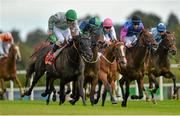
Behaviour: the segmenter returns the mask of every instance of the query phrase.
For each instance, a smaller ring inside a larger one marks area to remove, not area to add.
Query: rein
[[[106,61],[107,62],[110,64],[113,64],[114,61],[112,62],[107,59],[102,53],[101,55]]]
[[[73,41],[73,46],[76,50],[81,58],[86,62],[91,63],[92,62],[91,61],[88,61],[85,57],[80,54],[74,42]],[[98,60],[99,58],[98,57],[95,61],[96,63]],[[92,63],[94,63],[94,62],[93,60]],[[73,61],[72,59],[71,61]],[[96,61],[96,60],[97,60],[97,61]]]

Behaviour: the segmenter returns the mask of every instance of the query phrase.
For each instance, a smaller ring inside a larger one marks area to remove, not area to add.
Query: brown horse
[[[84,59],[85,63],[84,77],[85,77],[84,83],[84,87],[86,87],[86,86],[89,82],[91,86],[90,93],[90,97],[91,105],[94,105],[94,98],[95,88],[97,84],[98,80],[99,66],[99,60],[98,51],[100,47],[101,49],[103,42],[104,44],[104,40],[103,35],[100,29],[98,28],[96,29],[95,29],[91,32],[90,36],[91,44],[91,48],[93,53],[93,57],[91,61],[86,61],[88,60]],[[70,101],[70,103],[74,105],[75,101],[77,101],[79,99],[77,95],[76,97],[77,90],[76,92],[75,89],[77,85],[77,83],[73,83],[73,92],[71,96],[71,97],[75,99],[75,100]]]
[[[20,60],[21,58],[20,50],[19,49],[18,45],[12,44],[9,50],[9,54],[8,57],[5,57],[1,59],[0,60],[1,67],[0,68],[0,81],[1,81],[0,83],[2,91],[1,93],[1,97],[3,96],[6,90],[5,83],[5,81],[9,81],[10,80],[15,81],[18,85],[20,90],[21,96],[23,95],[24,91],[24,90],[21,83],[17,77],[16,68],[16,60]]]
[[[172,79],[174,87],[174,92],[173,94],[174,98],[177,92],[176,81],[176,77],[170,70],[170,61],[168,57],[168,54],[171,53],[173,55],[175,55],[177,50],[175,43],[175,37],[173,33],[167,32],[166,32],[160,44],[159,45],[158,49],[154,52],[150,52],[149,56],[147,57],[146,64],[147,68],[147,72],[149,79],[149,88],[151,89],[151,93],[153,101],[153,103],[156,103],[154,99],[154,95],[159,87],[159,85],[156,79],[156,77],[162,76],[169,79]],[[153,83],[155,84],[155,88],[153,90]]]
[[[84,73],[85,79],[84,85],[86,86],[87,83],[90,83],[91,87],[90,92],[90,97],[91,105],[94,105],[94,97],[96,86],[98,82],[99,66],[99,57],[98,52],[100,47],[101,49],[101,45],[99,45],[99,43],[103,43],[104,42],[104,38],[102,33],[100,31],[99,34],[92,33],[90,38],[91,38],[92,43],[91,48],[93,53],[93,57],[92,61],[88,62],[90,61],[85,61],[85,69]],[[98,31],[100,30],[96,30],[94,31]]]
[[[112,103],[115,104],[117,103],[113,96],[113,90],[114,86],[110,86],[115,84],[114,83],[117,79],[117,74],[118,76],[117,69],[117,63],[119,63],[126,64],[124,51],[122,48],[123,45],[124,47],[124,44],[118,41],[114,41],[116,42],[112,42],[109,46],[105,48],[104,53],[101,55],[100,60],[100,65],[99,80],[103,81],[104,89],[102,96],[102,105],[103,107],[105,102],[107,91],[109,91],[111,98]],[[100,97],[101,88],[101,84],[99,87],[97,98],[95,102],[96,103],[97,103]]]
[[[145,58],[149,50],[149,46],[152,46],[153,48],[157,47],[156,41],[154,40],[152,36],[148,31],[144,29],[144,30],[141,31],[138,37],[138,39],[136,43],[133,47],[126,49],[127,65],[126,67],[121,67],[121,73],[123,77],[122,78],[120,81],[120,85],[122,92],[123,96],[122,107],[126,107],[127,103],[127,100],[129,96],[129,88],[130,84],[133,80],[137,80],[139,91],[139,96],[135,95],[132,95],[131,98],[134,99],[139,99],[143,98],[143,92],[144,88],[143,84],[144,70],[144,66]],[[126,92],[124,95],[123,85],[125,81],[126,91]]]

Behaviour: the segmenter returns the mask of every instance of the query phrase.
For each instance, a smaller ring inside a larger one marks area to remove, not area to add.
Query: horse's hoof
[[[85,103],[83,103],[83,106],[87,106],[87,104]]]
[[[68,102],[72,105],[75,105],[75,100],[71,100]]]
[[[98,102],[98,100],[94,100],[94,104],[97,104]]]
[[[72,91],[70,90],[68,90],[67,89],[66,94],[68,94]]]
[[[49,101],[46,101],[46,105],[49,105]]]
[[[26,96],[30,96],[31,94],[31,92],[30,91],[26,91],[25,94]]]
[[[124,101],[122,101],[121,105],[122,107],[126,107],[126,102]]]
[[[177,98],[177,95],[173,95],[170,97],[174,100],[178,99]]]
[[[56,100],[56,96],[53,96],[52,99],[54,103]]]
[[[42,97],[46,97],[47,96],[47,92],[43,92],[41,95]]]
[[[152,99],[152,103],[154,104],[158,104],[157,103],[155,99]]]
[[[148,97],[146,97],[146,102],[150,102],[150,98]]]
[[[111,104],[117,104],[117,101],[115,100],[111,102],[113,103]]]
[[[136,95],[133,95],[132,94],[131,99],[137,99],[140,98]]]
[[[21,96],[22,99],[25,95],[25,94],[24,92]]]

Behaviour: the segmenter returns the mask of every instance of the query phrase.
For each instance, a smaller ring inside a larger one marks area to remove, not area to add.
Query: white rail
[[[173,84],[163,84],[163,78],[162,75],[159,79],[160,93],[159,100],[163,100],[164,99],[163,96],[163,87],[171,87],[173,90]],[[8,99],[10,100],[14,100],[14,91],[19,91],[17,90],[19,89],[15,88],[14,87],[13,81],[10,81],[10,88],[6,90],[8,90],[8,97],[9,95]],[[30,98],[30,100],[34,100],[34,90],[45,90],[45,87],[36,87],[32,92]],[[136,81],[134,85],[131,85],[131,87],[135,87],[136,94],[138,94],[138,87]],[[171,64],[171,68],[180,68],[180,64]],[[24,70],[19,70],[21,71],[17,71],[17,74],[26,74],[26,71]],[[146,87],[150,86],[148,84],[144,84],[145,88]],[[31,84],[33,80],[32,79],[34,78],[31,78],[30,83]],[[177,83],[177,86],[180,87],[180,83]]]

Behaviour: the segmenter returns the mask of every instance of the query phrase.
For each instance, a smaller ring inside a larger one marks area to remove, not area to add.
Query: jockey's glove
[[[53,34],[51,34],[48,39],[49,39],[50,42],[55,43],[57,40],[56,36]]]

